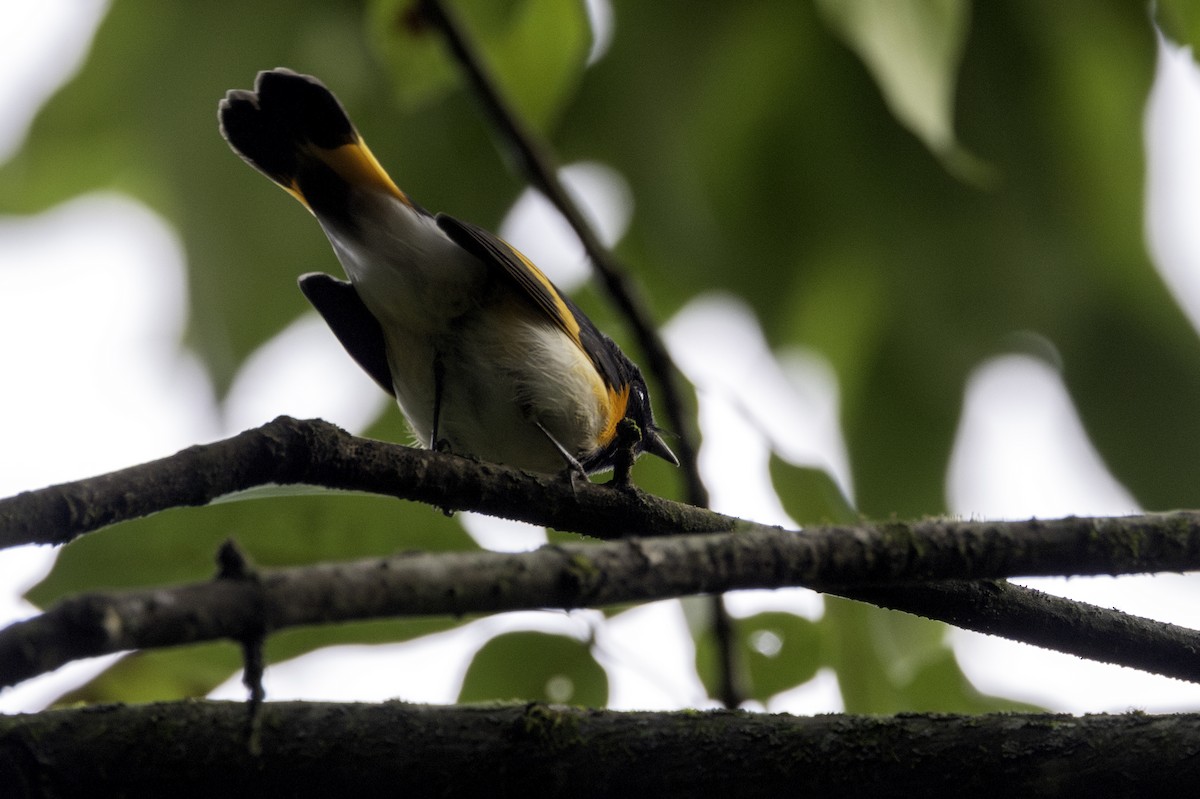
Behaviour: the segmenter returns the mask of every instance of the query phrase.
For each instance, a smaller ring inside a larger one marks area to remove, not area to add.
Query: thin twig
[[[251,587],[253,601],[246,606],[251,615],[251,623],[239,638],[243,659],[243,684],[248,690],[246,733],[247,748],[253,753],[261,754],[261,711],[266,695],[263,679],[266,664],[264,650],[267,634],[263,595],[259,589],[259,575],[246,556],[232,539],[227,539],[221,546],[217,554],[218,571],[216,580],[239,581]]]
[[[678,370],[664,344],[645,301],[625,269],[599,239],[579,207],[560,181],[558,164],[549,146],[515,113],[485,65],[477,47],[452,10],[438,0],[423,0],[420,13],[441,31],[495,129],[513,157],[514,162],[526,180],[543,193],[569,223],[585,249],[606,292],[628,321],[646,358],[646,366],[661,390],[660,403],[669,427],[678,433],[676,446],[683,471],[687,503],[697,507],[708,507],[709,495],[699,470],[698,449],[687,415]],[[717,652],[719,700],[728,707],[738,707],[742,698],[736,687],[737,653],[732,636],[732,623],[722,598],[718,595],[710,599],[714,638]]]

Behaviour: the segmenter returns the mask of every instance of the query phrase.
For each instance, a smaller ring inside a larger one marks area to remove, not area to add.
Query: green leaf
[[[223,540],[232,536],[258,567],[280,567],[385,555],[408,549],[431,551],[476,549],[475,544],[457,523],[432,508],[380,497],[345,494],[339,495],[280,497],[169,511],[90,534],[64,547],[49,575],[27,593],[29,600],[43,607],[61,597],[97,590],[155,586],[210,579],[215,573],[214,555]],[[221,647],[204,645],[167,652],[152,652],[121,660],[70,697],[87,695],[88,701],[132,701],[150,691],[159,699],[203,695],[230,676],[241,664]],[[399,641],[460,625],[463,619],[385,620],[287,631],[271,636],[266,651],[268,662],[278,662],[321,647],[345,643],[382,643]]]
[[[583,0],[461,0],[450,5],[463,17],[468,34],[476,41],[502,92],[525,121],[544,130],[549,128],[570,100],[582,74],[592,39]],[[448,49],[440,34],[423,21],[415,9],[416,0],[374,0],[371,5],[372,42],[394,75],[397,98],[406,109],[417,110],[464,83],[460,68],[450,60]]]
[[[83,685],[62,695],[53,704],[168,701],[178,699],[203,697],[241,670],[243,664],[240,646],[227,642],[216,642],[168,649],[139,651],[126,656]],[[277,664],[321,648],[344,644],[382,644],[397,643],[450,629],[466,622],[462,618],[430,617],[398,620],[380,620],[285,630],[273,634],[267,640],[263,655],[267,664]],[[264,683],[269,696],[271,688],[269,675]]]
[[[822,632],[829,644],[826,648],[828,663],[836,672],[846,713],[893,713],[917,709],[909,705],[910,699],[903,690],[911,679],[916,666],[949,652],[944,642],[945,625],[905,616],[826,594]],[[900,636],[900,632],[919,633],[906,641]]]
[[[53,704],[59,706],[81,703],[101,703],[122,702],[139,703],[203,697],[227,679],[241,667],[241,651],[239,646],[225,641],[188,647],[138,652],[126,656],[83,685],[60,696]]]
[[[766,702],[772,696],[807,682],[813,678],[822,664],[821,636],[818,624],[796,615],[783,612],[764,612],[750,617],[732,620],[733,640],[740,665],[738,684],[745,698]],[[719,692],[716,642],[712,627],[708,624],[696,639],[696,668],[709,696],[716,696]]]
[[[164,215],[181,235],[189,258],[189,286],[192,308],[187,341],[203,358],[222,391],[227,386],[243,357],[293,319],[305,305],[294,284],[297,274],[330,267],[334,262],[320,232],[308,215],[234,156],[217,133],[216,104],[228,89],[248,87],[259,70],[284,65],[322,76],[358,112],[364,92],[347,91],[348,86],[371,83],[357,4],[263,0],[250,9],[235,0],[164,4],[148,0],[114,0],[82,68],[39,112],[24,147],[0,170],[0,212],[29,214],[90,191],[119,191],[139,199]],[[359,122],[370,122],[377,114],[362,114]],[[285,19],[288,36],[277,35]]]
[[[941,158],[952,172],[982,177],[982,167],[961,149],[955,138],[953,112],[957,72],[968,32],[970,7],[965,0],[818,0],[817,6],[830,26],[863,61],[878,84],[893,114]]]
[[[795,466],[782,459],[772,452],[769,466],[773,485],[788,515],[799,524],[822,524],[853,523],[859,520],[859,516],[833,479],[826,471],[812,467]]]
[[[1179,44],[1190,45],[1194,50],[1200,43],[1200,7],[1192,0],[1156,0],[1150,7],[1154,14],[1154,20],[1164,34],[1173,41]]]
[[[64,596],[91,590],[152,586],[207,579],[215,574],[215,553],[223,540],[233,537],[257,567],[306,565],[325,561],[389,555],[408,548],[435,551],[476,549],[475,544],[457,523],[432,508],[382,497],[347,494],[343,495],[283,497],[173,510],[89,534],[64,547],[49,575],[27,593],[29,600],[41,606]]]
[[[468,669],[458,698],[458,702],[475,702],[512,699],[603,708],[608,701],[608,676],[594,658],[587,644],[568,637],[537,632],[516,632],[499,635],[487,642],[475,655]]]
[[[975,689],[963,673],[952,651],[944,650],[929,659],[904,688],[908,708],[915,712],[972,713],[1013,712],[1045,712],[1045,708],[1030,704],[984,694]]]
[[[832,596],[825,595],[825,617],[820,622],[826,663],[836,672],[846,712],[855,713],[940,712],[973,713],[1037,709],[1032,706],[982,694],[972,686],[959,667],[954,653],[946,639],[946,624]]]
[[[818,624],[794,614],[779,612],[768,612],[735,621],[738,638],[745,642],[747,675],[750,683],[749,697],[765,701],[774,695],[807,682],[814,677],[822,663],[820,628]]]
[[[825,651],[828,663],[836,673],[845,711],[849,713],[894,713],[905,709],[874,644],[869,618],[879,613],[878,609],[825,595],[825,614],[821,622],[827,646]]]

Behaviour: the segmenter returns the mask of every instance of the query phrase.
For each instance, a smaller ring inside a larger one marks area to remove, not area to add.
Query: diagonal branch
[[[1108,663],[1193,682],[1200,682],[1200,631],[1049,594],[1003,581],[947,582],[899,587],[861,587],[836,593],[871,604],[946,622],[959,628],[992,635],[1099,662]]]
[[[1138,522],[1157,531],[1146,536],[1147,549],[1130,562],[1126,552],[1082,539],[1109,539],[1102,520],[1067,520],[1047,525],[927,524],[898,535],[890,527],[821,528],[802,533],[766,528],[737,533],[692,535],[546,547],[528,553],[430,553],[260,572],[256,580],[219,580],[176,587],[78,596],[62,601],[42,615],[0,630],[0,685],[12,684],[81,657],[228,638],[239,640],[291,627],[396,616],[457,615],[526,609],[596,607],[742,589],[806,586],[913,612],[1082,656],[1200,682],[1200,633],[1010,586],[969,584],[897,585],[920,580],[945,580],[966,573],[985,578],[1035,574],[1092,574],[1180,568],[1200,562],[1200,521],[1191,513],[1184,519],[1174,515]]]
[[[175,507],[204,505],[224,495],[268,485],[310,485],[366,492],[426,503],[448,510],[470,510],[605,538],[631,531],[646,535],[735,529],[738,520],[636,491],[585,482],[574,484],[558,476],[531,474],[494,464],[356,437],[322,420],[299,421],[283,415],[264,425],[214,443],[193,446],[167,457],[111,473],[0,499],[0,549],[28,543],[61,544],[102,527]]]
[[[307,485],[393,496],[451,510],[472,510],[605,539],[738,531],[740,538],[750,534],[777,535],[777,540],[825,542],[841,555],[821,574],[808,576],[824,585],[848,585],[864,579],[855,563],[868,563],[872,581],[905,582],[933,579],[989,579],[1013,575],[1109,574],[1200,569],[1200,512],[1188,511],[1109,518],[1069,517],[1057,520],[999,521],[962,521],[944,518],[809,527],[799,535],[725,515],[632,490],[526,472],[456,456],[355,437],[328,422],[280,417],[264,425],[211,444],[193,446],[162,459],[103,475],[0,499],[0,548],[29,543],[59,544],[101,527],[174,507],[204,505],[219,497],[265,485]]]

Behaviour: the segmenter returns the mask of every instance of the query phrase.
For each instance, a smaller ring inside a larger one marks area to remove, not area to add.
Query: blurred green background
[[[948,463],[969,374],[989,357],[1023,349],[1059,370],[1087,432],[1111,473],[1149,510],[1200,506],[1200,340],[1149,260],[1143,227],[1145,172],[1143,114],[1155,67],[1157,21],[1176,42],[1193,42],[1198,27],[1191,3],[1119,0],[983,3],[960,0],[755,0],[738,3],[613,0],[610,38],[599,52],[583,0],[459,0],[457,7],[517,110],[550,142],[562,163],[600,162],[625,178],[634,202],[631,226],[615,248],[663,320],[710,291],[732,295],[750,306],[774,352],[803,347],[826,358],[836,374],[854,505],[823,471],[773,460],[771,477],[785,507],[798,523],[945,513]],[[0,213],[32,215],[85,192],[114,189],[144,202],[176,227],[186,249],[190,306],[184,344],[203,360],[220,396],[248,356],[307,309],[293,282],[303,271],[338,271],[320,230],[298,206],[234,157],[216,132],[215,103],[230,88],[248,88],[259,69],[283,65],[318,76],[339,95],[379,159],[421,205],[495,228],[523,190],[436,31],[420,23],[407,0],[211,2],[113,1],[82,68],[40,111],[24,145],[0,170]],[[172,511],[87,537],[65,548],[52,574],[30,594],[40,604],[89,588],[158,584],[207,577],[217,542],[232,534],[264,566],[378,555],[405,549],[461,549],[477,545],[438,510],[364,497],[307,496]],[[848,711],[979,710],[1017,705],[979,695],[962,676],[939,625],[829,599],[819,620],[777,611],[737,620],[740,681],[747,697],[764,701],[832,668]],[[516,633],[485,645],[462,690],[464,699],[521,697],[603,703],[609,689],[585,642],[537,633]],[[132,656],[70,696],[75,699],[145,699],[204,694],[239,666],[232,645]],[[362,624],[274,636],[268,652],[277,661],[330,643],[399,641],[462,623],[445,619]],[[638,359],[625,327],[596,289],[582,288],[575,298]],[[714,691],[712,635],[697,605],[691,608],[700,678]],[[678,475],[647,463],[636,472],[644,488],[679,497]],[[406,441],[399,415],[391,408],[367,434]]]

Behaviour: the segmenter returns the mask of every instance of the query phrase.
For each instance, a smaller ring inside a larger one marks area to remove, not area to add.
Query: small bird
[[[539,472],[598,473],[614,467],[624,450],[634,456],[647,451],[678,465],[653,418],[647,387],[638,367],[526,257],[498,237],[473,224],[424,210],[396,185],[369,150],[334,94],[315,78],[281,68],[258,73],[253,91],[231,90],[219,104],[220,131],[236,154],[300,201],[318,220],[350,282],[320,273],[302,275],[299,286],[352,357],[397,402],[420,445]],[[635,435],[618,434],[624,420],[629,420]]]

